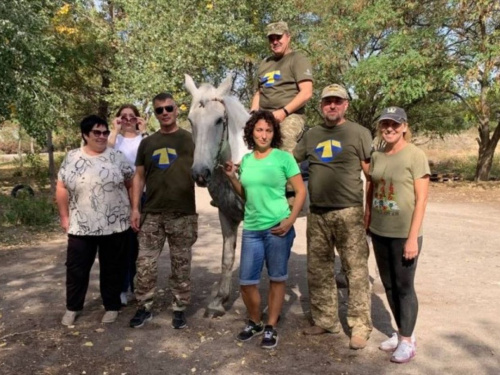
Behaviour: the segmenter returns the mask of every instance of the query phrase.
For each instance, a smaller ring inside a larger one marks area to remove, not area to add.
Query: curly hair
[[[244,130],[244,136],[243,136],[245,144],[247,145],[249,149],[254,150],[255,148],[255,142],[253,136],[253,132],[256,125],[259,120],[264,120],[268,125],[272,126],[273,130],[273,138],[271,142],[271,148],[279,148],[282,144],[282,137],[279,124],[272,113],[273,112],[262,110],[258,111],[254,112],[246,123]]]

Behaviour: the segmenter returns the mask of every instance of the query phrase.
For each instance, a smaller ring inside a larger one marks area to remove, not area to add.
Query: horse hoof
[[[221,317],[225,315],[225,311],[217,310],[208,308],[205,310],[204,317],[207,318],[216,318]]]

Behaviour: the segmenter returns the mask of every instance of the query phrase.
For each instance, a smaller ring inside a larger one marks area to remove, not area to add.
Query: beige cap
[[[348,94],[346,90],[343,86],[336,84],[332,84],[325,87],[322,92],[321,99],[323,99],[327,97],[337,97],[348,100],[349,98]]]
[[[282,35],[289,32],[288,26],[286,22],[280,21],[279,22],[271,23],[267,25],[266,30],[266,34],[267,36],[274,35]]]

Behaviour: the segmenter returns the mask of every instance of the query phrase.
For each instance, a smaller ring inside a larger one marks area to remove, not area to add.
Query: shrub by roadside
[[[18,194],[16,198],[10,196],[0,195],[0,225],[47,226],[56,224],[57,214],[57,210],[54,201],[44,196],[32,196],[29,194]]]

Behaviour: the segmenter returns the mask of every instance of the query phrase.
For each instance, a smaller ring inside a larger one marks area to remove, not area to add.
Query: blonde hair
[[[380,122],[377,123],[377,127],[376,136],[374,142],[375,148],[376,150],[380,150],[384,148],[385,147],[385,143],[383,139],[381,131],[380,126],[379,127]],[[412,135],[412,134],[409,123],[407,122],[403,122],[400,124],[408,126],[406,132],[405,130],[403,137],[406,142],[411,143]]]

